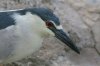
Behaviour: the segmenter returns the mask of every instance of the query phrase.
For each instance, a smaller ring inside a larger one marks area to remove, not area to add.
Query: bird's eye
[[[54,26],[52,22],[46,22],[46,26],[49,27],[50,27]]]

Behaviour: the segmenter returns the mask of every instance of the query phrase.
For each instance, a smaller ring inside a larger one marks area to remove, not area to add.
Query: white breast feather
[[[15,19],[16,25],[16,33],[19,37],[19,39],[15,47],[15,49],[13,53],[13,56],[8,58],[5,62],[10,62],[18,60],[20,60],[20,59],[25,57],[31,54],[39,49],[42,45],[43,38],[46,36],[50,36],[48,35],[53,36],[54,36],[54,33],[46,27],[45,22],[43,22],[43,20],[37,16],[36,15],[32,15],[29,11],[26,15],[23,15],[15,14],[11,16]]]

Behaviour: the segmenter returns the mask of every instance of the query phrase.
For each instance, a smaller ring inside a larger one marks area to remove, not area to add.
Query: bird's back
[[[12,18],[10,13],[8,12],[0,12],[0,30],[3,29],[5,29],[7,27],[15,24],[14,19]]]

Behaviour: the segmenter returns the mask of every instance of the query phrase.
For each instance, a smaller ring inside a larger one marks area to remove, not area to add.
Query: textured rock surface
[[[47,7],[53,10],[56,15],[59,16],[61,22],[66,32],[70,36],[80,49],[81,53],[80,55],[77,54],[71,50],[55,38],[51,38],[45,39],[45,42],[43,42],[43,47],[39,51],[35,53],[31,56],[20,61],[16,62],[16,64],[12,63],[13,64],[8,64],[5,66],[16,66],[14,65],[23,66],[100,66],[100,34],[99,36],[100,30],[99,31],[100,25],[100,1],[98,0],[0,0],[0,10],[17,9],[21,8],[34,7]]]

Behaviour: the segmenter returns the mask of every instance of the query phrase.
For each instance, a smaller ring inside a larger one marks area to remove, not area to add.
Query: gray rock
[[[28,57],[24,59],[17,62],[15,63],[17,64],[12,64],[9,66],[15,66],[13,65],[22,66],[33,66],[31,65],[40,66],[100,66],[100,34],[99,36],[100,30],[99,31],[100,26],[100,22],[99,24],[100,18],[100,6],[98,6],[100,3],[100,1],[98,0],[0,0],[0,10],[17,9],[31,7],[47,7],[53,10],[56,15],[59,16],[61,23],[62,24],[65,31],[73,40],[80,49],[81,54],[79,55],[77,54],[67,47],[62,43],[58,40],[54,38],[49,38],[44,40],[47,42],[43,42],[43,47],[39,51]],[[8,65],[9,64],[5,65],[8,66]]]
[[[99,54],[100,52],[100,28],[99,30],[100,26],[100,22],[97,22],[92,28],[93,34],[94,32],[94,38],[96,43],[95,46],[96,44],[96,48],[98,52]]]

